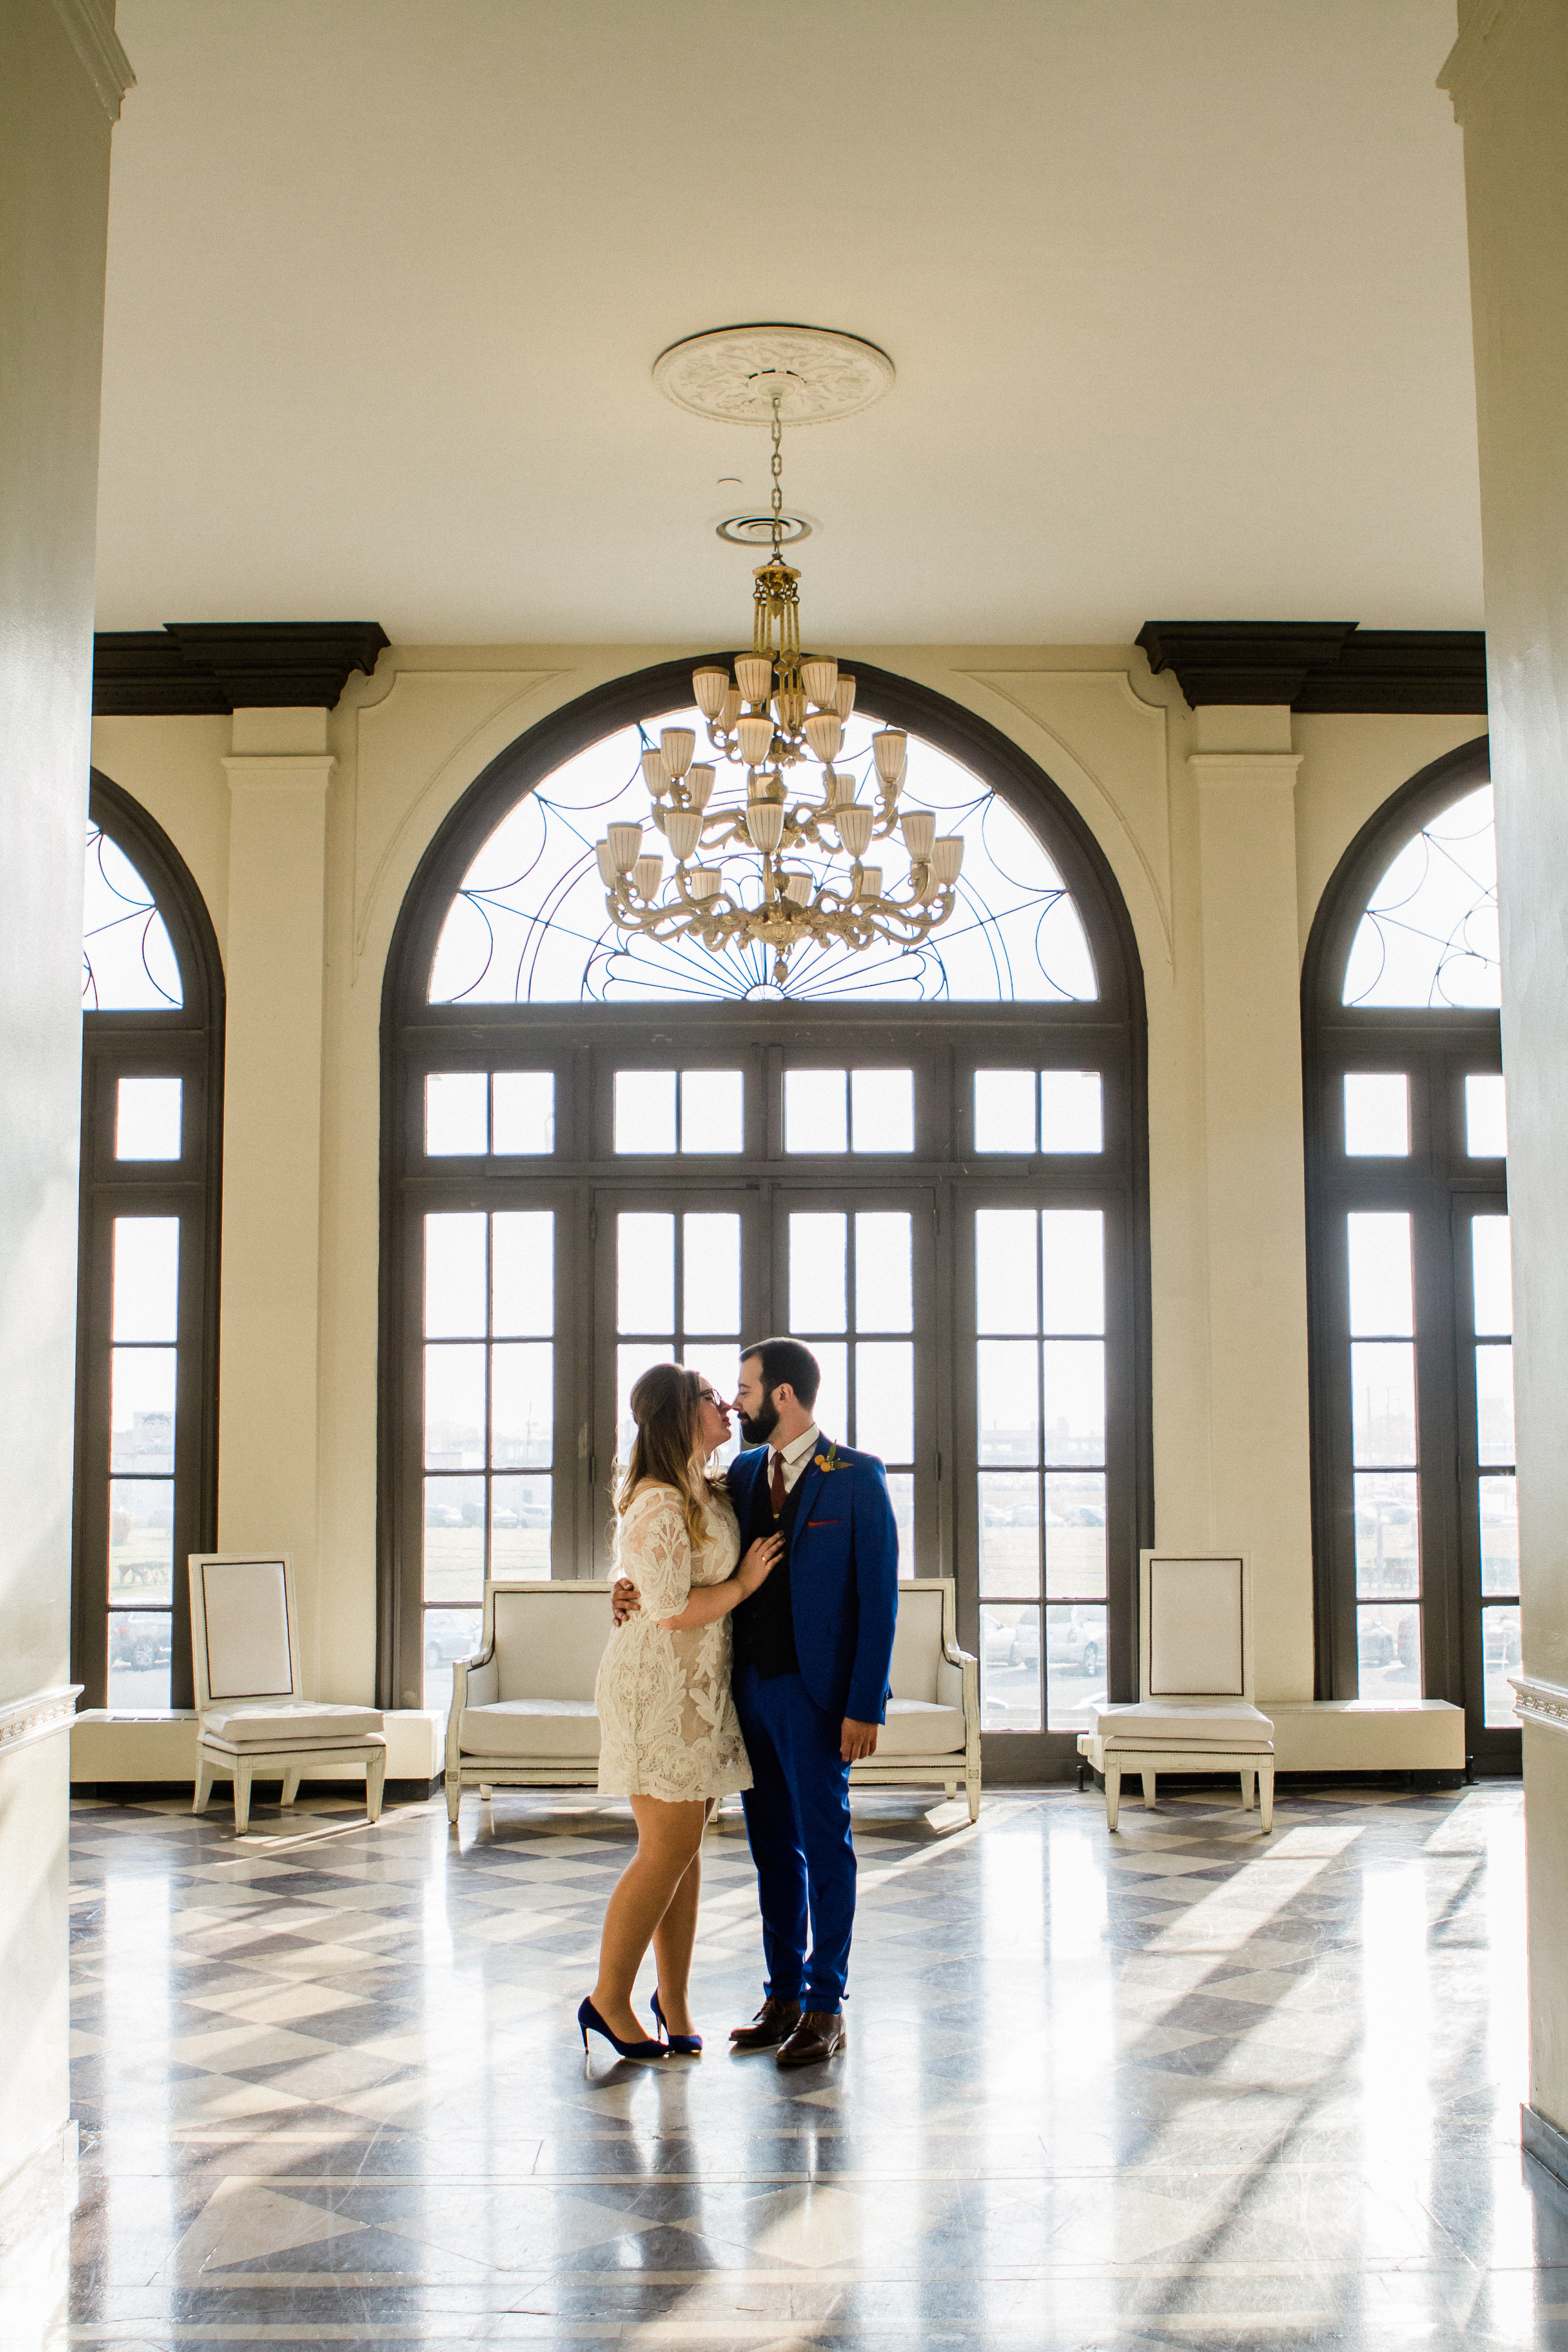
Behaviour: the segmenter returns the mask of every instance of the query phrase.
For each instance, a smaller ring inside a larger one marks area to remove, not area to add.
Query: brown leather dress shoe
[[[777,2051],[776,2063],[781,2067],[797,2067],[823,2062],[847,2047],[844,2012],[805,2012],[795,2031]]]
[[[744,2051],[773,2048],[784,2042],[799,2023],[802,2013],[798,2000],[770,1998],[766,1999],[751,2024],[731,2029],[731,2042],[735,2049]]]

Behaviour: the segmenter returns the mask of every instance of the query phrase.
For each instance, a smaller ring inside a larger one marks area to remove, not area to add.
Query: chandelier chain
[[[775,390],[772,402],[772,535],[773,562],[782,561],[782,544],[783,526],[781,394]]]

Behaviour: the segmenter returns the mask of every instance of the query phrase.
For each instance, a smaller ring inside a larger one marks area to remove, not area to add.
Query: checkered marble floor
[[[68,2342],[124,2351],[211,2344],[686,2346],[766,2352],[919,2347],[1568,2345],[1568,2200],[1518,2152],[1518,2105],[1524,2092],[1521,1803],[1516,1786],[1446,1795],[1347,1789],[1285,1793],[1268,1841],[1226,1791],[1127,1805],[1112,1839],[1099,1798],[1063,1790],[988,1796],[979,1822],[916,1791],[876,1792],[857,1807],[861,1894],[846,2057],[800,2075],[725,2048],[759,1998],[754,1886],[738,1813],[710,1831],[694,1999],[710,2054],[653,2069],[584,2062],[572,2012],[592,1980],[603,1903],[630,1849],[626,1809],[585,1792],[499,1792],[450,1838],[440,1803],[393,1807],[374,1831],[348,1802],[256,1809],[248,1836],[177,1802],[75,1809],[75,2072],[82,2167]]]

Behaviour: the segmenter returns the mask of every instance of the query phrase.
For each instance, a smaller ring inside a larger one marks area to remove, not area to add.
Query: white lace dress
[[[683,1612],[692,1587],[719,1584],[732,1573],[739,1557],[739,1530],[728,1499],[714,1496],[708,1508],[708,1538],[693,1550],[679,1498],[671,1488],[648,1486],[636,1496],[619,1526],[618,1570],[637,1587],[641,1609],[613,1633],[598,1670],[595,1699],[602,1733],[597,1788],[605,1794],[648,1796],[673,1802],[721,1796],[751,1787],[752,1775],[731,1691],[731,1630],[728,1616],[704,1626],[670,1632],[657,1621]]]

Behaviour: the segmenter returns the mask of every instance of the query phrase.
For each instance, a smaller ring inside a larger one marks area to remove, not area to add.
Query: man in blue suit
[[[742,1554],[757,1538],[782,1531],[786,1548],[764,1583],[733,1612],[733,1692],[754,1780],[743,1801],[763,1917],[765,1969],[763,2005],[752,2023],[731,2031],[737,2050],[775,2048],[781,2067],[817,2063],[845,2047],[843,2003],[855,1910],[856,1872],[848,1797],[849,1765],[874,1753],[885,1712],[897,1607],[899,1539],[881,1462],[824,1438],[814,1420],[820,1367],[800,1341],[773,1337],[744,1351],[736,1404],[747,1449],[731,1464],[727,1482],[739,1523]]]

